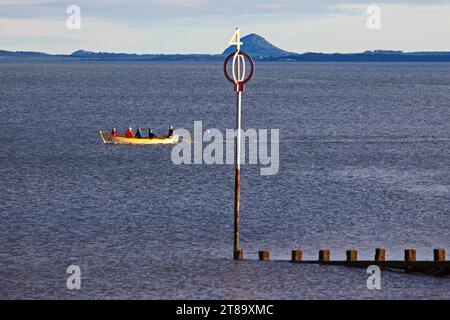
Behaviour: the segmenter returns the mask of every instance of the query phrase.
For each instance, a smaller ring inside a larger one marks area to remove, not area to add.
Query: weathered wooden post
[[[261,251],[259,251],[259,259],[262,261],[268,261],[270,260],[270,256],[269,251],[265,250]]]
[[[324,249],[326,250],[320,250],[319,253],[319,262],[329,262],[330,260],[330,250]]]
[[[416,250],[414,249],[405,249],[404,253],[404,257],[405,261],[410,261],[408,262],[416,261]]]
[[[347,250],[346,253],[346,261],[348,262],[352,262],[357,261],[358,257],[358,253],[357,250]]]
[[[236,51],[228,56],[225,60],[224,65],[224,72],[227,79],[235,85],[235,90],[237,94],[236,105],[237,105],[236,120],[236,128],[237,132],[235,154],[235,182],[234,231],[234,259],[237,260],[243,259],[243,251],[240,247],[239,230],[240,191],[240,179],[241,135],[241,109],[242,93],[244,90],[244,85],[253,78],[254,68],[254,63],[251,57],[247,53],[240,51],[240,47],[242,44],[240,41],[240,30],[237,28],[230,42],[231,45],[236,45]],[[250,70],[248,76],[246,74],[246,58],[250,65]],[[231,60],[232,62],[232,76],[230,76],[228,69],[228,65]]]
[[[233,257],[236,260],[243,260],[244,258],[244,253],[242,249],[236,249],[238,250],[234,250]]]
[[[438,248],[433,250],[434,256],[434,261],[444,261],[446,260],[446,256],[445,249],[442,248]]]
[[[296,249],[297,250],[292,250],[291,257],[291,261],[294,262],[301,262],[303,258],[303,254],[302,250]]]
[[[376,248],[375,255],[375,261],[381,262],[385,261],[386,257],[386,250],[383,248]]]

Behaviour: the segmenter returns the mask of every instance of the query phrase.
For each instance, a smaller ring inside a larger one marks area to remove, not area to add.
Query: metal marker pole
[[[236,136],[235,161],[235,204],[234,227],[234,250],[233,255],[235,260],[243,260],[243,251],[240,246],[239,234],[240,188],[240,175],[241,153],[241,109],[242,93],[244,90],[244,85],[253,78],[254,69],[254,65],[253,61],[249,55],[243,52],[238,49],[235,53],[230,54],[225,60],[224,65],[224,73],[229,82],[234,83],[235,90],[237,94],[236,107],[236,128],[237,132]],[[247,59],[250,64],[250,71],[246,78],[245,65],[245,59]],[[232,66],[233,73],[231,77],[227,67],[231,60],[233,61]],[[237,63],[237,73],[235,69],[236,61]],[[241,58],[242,60],[242,70],[241,67]]]
[[[240,172],[241,134],[241,110],[242,92],[238,90],[237,95],[237,108],[236,119],[237,137],[235,157],[236,157],[235,166],[235,208],[234,231],[234,258],[239,260],[240,252],[239,229],[239,220],[240,198]]]
[[[241,60],[239,54],[240,49],[238,45],[236,53],[237,61],[237,79],[235,79],[237,86],[237,98],[236,121],[237,136],[236,141],[235,164],[235,200],[234,243],[234,258],[238,260],[240,251],[239,231],[239,220],[240,198],[240,169],[241,127],[241,114],[242,92],[239,87],[238,83],[242,80],[241,77]],[[245,60],[243,63],[245,64]]]

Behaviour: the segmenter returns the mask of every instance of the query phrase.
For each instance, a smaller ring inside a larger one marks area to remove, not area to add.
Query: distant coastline
[[[353,53],[347,54],[335,53],[331,54],[317,53],[309,53],[280,56],[251,56],[257,61],[280,62],[409,62],[450,62],[450,52],[423,52],[401,53],[383,53],[365,52],[363,53]],[[145,54],[141,55],[135,54],[111,53],[94,53],[87,56],[75,55],[56,55],[34,52],[13,52],[0,50],[0,61],[9,60],[58,60],[73,61],[77,60],[102,61],[200,61],[222,61],[226,56],[222,54],[213,55],[201,54]]]
[[[250,34],[241,39],[244,44],[243,50],[250,54],[255,61],[294,62],[406,62],[450,62],[450,52],[440,52],[436,51],[424,52],[408,52],[389,50],[381,50],[367,51],[359,53],[316,53],[312,52],[300,53],[289,52],[275,46],[262,37],[256,34]],[[234,51],[234,47],[230,46],[224,50],[221,54],[139,54],[123,53],[95,52],[79,50],[67,55],[61,54],[50,54],[38,52],[22,51],[12,51],[0,50],[0,61],[10,59],[83,60],[116,61],[218,61]]]

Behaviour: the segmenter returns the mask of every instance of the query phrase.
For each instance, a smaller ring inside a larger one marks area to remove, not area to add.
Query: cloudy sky
[[[450,51],[450,0],[390,0],[380,1],[350,0],[346,1],[326,0],[150,0],[119,1],[114,0],[0,0],[0,50],[28,50],[55,53],[69,53],[79,49],[98,51],[149,53],[218,53],[224,50],[235,27],[240,26],[242,34],[258,33],[274,44],[286,50],[296,52],[357,52],[376,49],[388,49],[410,51]],[[68,5],[78,5],[81,10],[81,30],[69,30],[65,23],[70,14],[66,13]],[[368,30],[366,23],[369,15],[366,11],[371,3],[381,8],[381,30]]]

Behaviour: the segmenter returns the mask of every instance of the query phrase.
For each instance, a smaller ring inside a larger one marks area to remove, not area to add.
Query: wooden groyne
[[[416,260],[416,249],[405,249],[404,254],[404,260],[386,260],[386,249],[378,247],[375,251],[374,260],[358,260],[358,251],[354,249],[346,251],[346,260],[331,260],[331,255],[330,250],[325,249],[318,252],[318,260],[303,260],[303,251],[299,249],[292,250],[290,262],[302,264],[317,264],[324,265],[341,266],[365,269],[373,265],[379,266],[381,270],[402,271],[408,274],[417,273],[440,276],[450,275],[450,261],[446,261],[446,256],[445,249],[440,248],[433,250],[433,261],[420,261]],[[266,261],[270,261],[270,254],[268,250],[259,251],[259,260]]]

